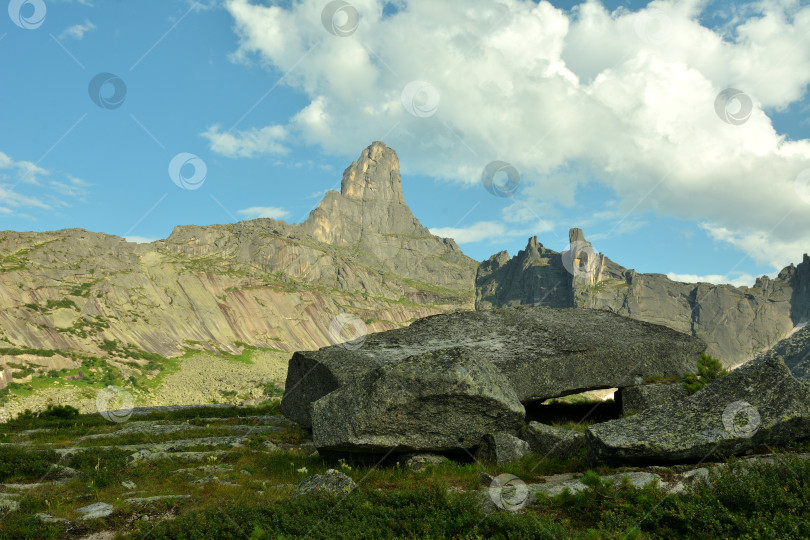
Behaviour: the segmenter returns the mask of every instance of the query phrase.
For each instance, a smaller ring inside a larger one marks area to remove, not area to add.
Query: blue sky
[[[531,3],[527,1],[330,2],[187,1],[13,0],[0,24],[0,229],[41,231],[75,227],[142,240],[167,237],[175,225],[226,223],[259,216],[302,222],[328,189],[338,189],[342,171],[373,140],[383,140],[400,154],[405,199],[421,223],[441,235],[454,237],[466,254],[480,261],[503,249],[515,254],[533,234],[552,250],[566,248],[568,227],[581,226],[596,249],[621,264],[645,272],[672,273],[673,277],[751,284],[754,276],[771,273],[810,251],[810,121],[807,87],[810,75],[809,3],[781,0],[730,3],[695,0]],[[513,165],[521,178],[510,197],[493,196],[481,185],[482,170],[496,159]],[[717,103],[722,90],[738,89],[738,99]],[[321,16],[330,5],[335,14],[330,29]],[[174,183],[168,168],[181,153],[176,166]],[[89,95],[93,79],[102,94]]]

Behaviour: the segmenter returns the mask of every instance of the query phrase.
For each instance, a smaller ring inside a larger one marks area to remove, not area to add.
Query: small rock
[[[487,486],[491,485],[493,481],[495,481],[495,477],[489,474],[484,472],[480,472],[479,474],[479,478],[482,484]]]
[[[354,490],[357,486],[353,480],[348,476],[340,472],[333,469],[328,469],[324,475],[313,475],[303,480],[297,487],[293,495],[296,496],[314,493],[347,494]]]
[[[69,519],[59,518],[47,513],[39,513],[35,515],[39,520],[45,523],[57,523],[66,524],[70,523]]]
[[[19,503],[13,499],[0,498],[0,512],[15,512],[19,510]]]
[[[133,481],[129,480],[126,480],[121,482],[122,486],[129,490],[133,490],[137,488],[137,486]]]
[[[546,457],[561,458],[565,458],[570,456],[580,450],[585,444],[585,435],[575,431],[560,428],[532,421],[528,425],[523,437],[531,446],[531,450]]]
[[[409,454],[405,460],[404,465],[412,471],[417,472],[427,470],[429,467],[438,465],[445,462],[450,461],[444,456],[433,454]]]
[[[70,467],[69,467],[56,464],[52,465],[47,475],[50,479],[55,480],[67,479],[82,476],[80,472]]]
[[[81,514],[83,520],[102,518],[111,515],[114,509],[112,505],[103,502],[99,502],[78,509],[77,511]]]
[[[475,455],[476,459],[488,463],[493,463],[499,465],[511,462],[522,458],[530,453],[530,447],[529,443],[507,432],[499,432],[492,434],[488,434],[484,436],[480,445]]]

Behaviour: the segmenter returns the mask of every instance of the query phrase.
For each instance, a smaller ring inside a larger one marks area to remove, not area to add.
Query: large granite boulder
[[[537,305],[604,309],[639,320],[664,325],[700,338],[709,344],[707,352],[721,360],[726,367],[736,367],[787,336],[794,326],[810,318],[810,257],[805,254],[801,263],[785,267],[774,280],[762,275],[751,287],[722,284],[676,282],[661,274],[643,274],[624,267],[595,251],[580,229],[570,229],[568,250],[559,252],[545,247],[534,237],[530,238],[526,247],[511,258],[505,250],[480,263],[476,277],[476,310],[519,305]]]
[[[606,311],[523,306],[485,311],[464,311],[427,317],[416,321],[408,327],[368,335],[362,347],[356,350],[338,345],[314,351],[296,352],[290,360],[281,410],[285,416],[307,428],[311,427],[310,404],[371,370],[415,355],[457,346],[466,347],[494,365],[508,380],[521,402],[526,403],[590,390],[631,386],[655,376],[680,376],[694,369],[705,344],[697,339],[664,327],[627,318]]]
[[[634,464],[693,461],[701,460],[716,454],[727,456],[739,454],[763,444],[776,445],[810,438],[810,388],[795,379],[785,364],[779,358],[767,358],[744,365],[725,377],[721,377],[694,394],[677,402],[648,409],[634,416],[593,425],[586,432],[586,441],[589,463],[630,463]]]
[[[560,428],[537,422],[529,422],[523,437],[529,444],[532,451],[547,457],[564,459],[578,452],[584,446],[585,440],[584,434],[571,430]]]
[[[517,432],[522,426],[525,410],[508,381],[491,363],[471,351],[461,348],[451,348],[416,355],[385,366],[378,367],[315,402],[312,408],[312,427],[314,444],[321,455],[385,453],[393,449],[398,453],[432,451],[458,451],[478,446],[483,436],[491,432],[506,431]]]
[[[621,411],[623,415],[633,414],[652,407],[675,402],[688,396],[689,394],[682,382],[672,382],[674,383],[654,384],[646,384],[618,389],[619,401],[621,404]]]
[[[791,371],[794,376],[801,381],[810,384],[810,326],[806,325],[795,331],[790,336],[779,342],[770,349],[759,356],[760,359],[769,358],[781,358]]]

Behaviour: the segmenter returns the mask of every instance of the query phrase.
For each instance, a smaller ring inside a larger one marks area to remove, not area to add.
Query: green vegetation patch
[[[727,375],[728,371],[723,366],[721,361],[703,352],[697,363],[698,373],[685,373],[683,385],[685,389],[691,393],[695,393],[707,384],[720,377]]]

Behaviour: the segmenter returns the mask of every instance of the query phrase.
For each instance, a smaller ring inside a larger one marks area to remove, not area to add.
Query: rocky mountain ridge
[[[353,332],[380,331],[402,326],[418,318],[458,308],[471,308],[475,261],[465,256],[452,240],[433,236],[411,213],[404,201],[396,152],[376,141],[344,173],[340,193],[330,190],[305,222],[296,225],[265,218],[223,225],[176,227],[169,238],[148,244],[133,244],[119,237],[76,229],[40,233],[0,231],[0,365],[3,386],[18,375],[18,382],[31,379],[25,372],[77,368],[87,357],[102,357],[127,376],[159,357],[177,357],[192,348],[238,354],[246,345],[288,351],[315,349],[351,338]],[[333,324],[342,313],[341,324]]]
[[[806,253],[801,264],[785,267],[774,280],[762,275],[752,287],[676,282],[661,274],[643,274],[624,267],[595,251],[580,229],[570,229],[570,248],[561,253],[546,248],[534,237],[530,238],[526,248],[510,259],[507,251],[501,251],[479,265],[476,278],[476,309],[521,305],[544,305],[554,307],[581,307],[607,310],[644,321],[664,325],[700,338],[707,343],[709,353],[719,358],[729,367],[736,367],[788,336],[794,328],[810,319],[810,258]]]

